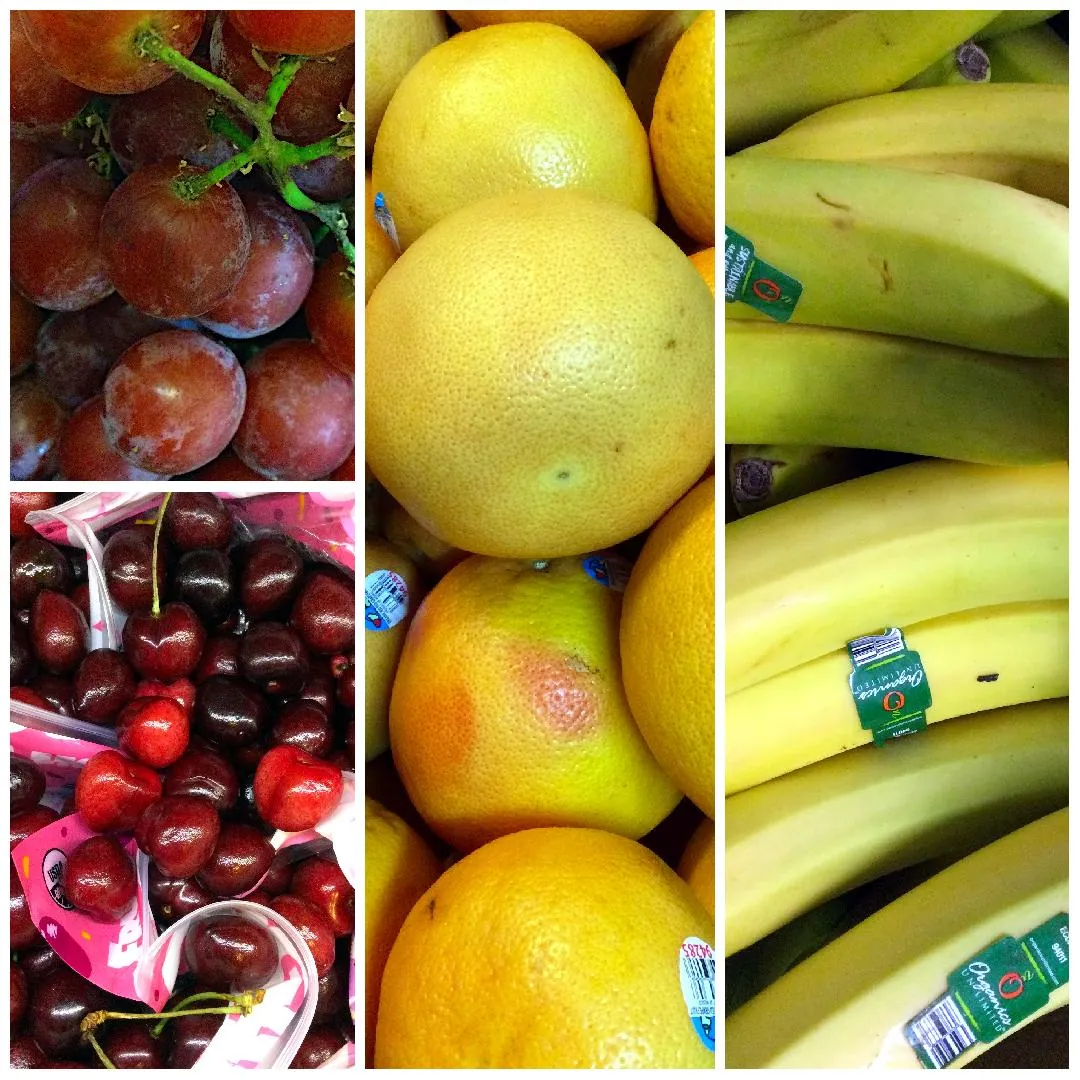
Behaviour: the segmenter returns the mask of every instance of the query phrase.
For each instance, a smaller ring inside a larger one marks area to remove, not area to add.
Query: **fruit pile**
[[[11,479],[16,480],[291,479],[353,479],[354,409],[354,15],[350,12],[28,11],[11,13]]]
[[[962,1067],[1029,1019],[1047,1014],[1068,1001],[1068,13],[1021,11],[753,11],[725,18],[726,569],[725,844],[726,1060],[728,1068]]]
[[[366,12],[365,358],[367,499],[365,560],[366,938],[366,1065],[381,1068],[715,1067],[714,776],[714,12]]]
[[[312,1024],[294,1049],[294,1067],[315,1067],[355,1040],[349,1006],[354,890],[325,839],[318,838],[344,803],[347,775],[353,773],[355,592],[352,580],[339,566],[318,560],[285,532],[255,528],[254,509],[203,494],[179,493],[99,531],[91,568],[85,553],[53,544],[24,522],[28,508],[48,509],[51,497],[12,496],[11,615],[12,753],[11,775],[11,847],[16,867],[11,883],[12,1067],[108,1062],[118,1067],[191,1067],[230,1013],[252,1013],[268,988],[281,981],[279,940],[234,898],[270,909],[297,933],[311,956]],[[64,922],[63,909],[88,919],[99,937],[142,917],[146,903],[158,933],[195,914],[183,941],[186,968],[162,1008],[151,1010],[105,982]],[[41,837],[65,853],[46,892],[32,874]],[[89,625],[108,628],[118,647],[92,647]],[[58,747],[34,743],[34,731],[60,737]],[[107,1012],[88,1028],[80,1022],[94,1010]],[[68,781],[65,762],[81,762]]]

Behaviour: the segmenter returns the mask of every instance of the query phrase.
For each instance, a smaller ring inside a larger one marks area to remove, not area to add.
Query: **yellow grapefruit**
[[[663,12],[627,10],[589,11],[584,10],[562,11],[449,11],[449,16],[464,30],[471,30],[483,26],[512,22],[545,22],[555,24],[569,30],[586,41],[596,49],[602,51],[631,41],[648,31],[663,16]]]
[[[629,63],[625,82],[627,94],[647,131],[651,123],[654,100],[665,68],[673,48],[678,40],[701,12],[694,10],[680,10],[666,13],[660,22],[638,40],[634,47]]]
[[[374,192],[372,187],[370,173],[365,173],[365,303],[369,300],[373,290],[397,257],[397,251],[389,236],[378,223],[374,214]]]
[[[710,818],[704,818],[691,837],[678,864],[677,872],[689,885],[709,914],[715,920],[715,824]]]

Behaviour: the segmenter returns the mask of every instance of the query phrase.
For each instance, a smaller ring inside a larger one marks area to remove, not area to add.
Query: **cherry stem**
[[[166,508],[171,496],[171,492],[166,492],[160,507],[155,528],[152,552],[152,564],[151,568],[152,584],[152,615],[156,618],[160,612],[160,602],[157,571],[158,555],[160,544],[160,535]]]

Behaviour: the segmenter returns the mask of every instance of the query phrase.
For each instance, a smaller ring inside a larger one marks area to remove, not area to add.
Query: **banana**
[[[863,746],[726,798],[725,947],[728,954],[742,949],[825,901],[884,874],[955,851],[968,852],[1068,803],[1068,701],[1063,698],[995,710],[953,721],[881,747]]]
[[[760,259],[802,283],[803,291],[791,315],[792,322],[891,333],[1011,355],[1060,358],[1068,354],[1068,209],[1045,199],[972,177],[921,172],[862,163],[783,160],[761,155],[738,155],[726,160],[726,224],[752,242]],[[728,318],[765,318],[745,303],[728,304]]]
[[[903,337],[840,329],[727,319],[725,329],[725,440],[734,443],[814,444],[884,450],[987,464],[1028,465],[1065,460],[1068,452],[1068,361],[1034,360],[992,354]]]
[[[1068,86],[997,81],[987,85],[941,86],[918,90],[904,90],[836,105],[804,119],[775,138],[745,150],[741,156],[862,162],[929,172],[946,172],[988,180],[1068,205]]]
[[[982,84],[988,82],[991,76],[990,62],[984,50],[975,41],[967,41],[948,53],[902,86],[901,90],[952,85]]]
[[[725,609],[727,690],[729,694],[841,648],[856,637],[891,627],[910,628],[913,624],[955,612],[1013,602],[1064,599],[1068,594],[1067,536],[1068,466],[1063,463],[1017,468],[995,467],[948,461],[919,461],[835,485],[739,520],[725,527],[727,582]]]
[[[893,90],[990,23],[997,12],[921,11],[851,11],[843,12],[746,12],[725,24],[726,136],[729,151],[769,137],[806,115],[837,102]]]
[[[904,1038],[902,1026],[946,991],[946,977],[1003,934],[1021,937],[1068,908],[1068,809],[1062,809],[1020,828],[943,870],[825,946],[773,983],[726,1020],[726,1068],[919,1068],[918,1060]],[[1068,983],[1052,991],[1049,1003],[1013,1031],[1069,999]],[[960,1068],[989,1047],[977,1042],[952,1063]]]
[[[1047,25],[1038,25],[1002,36],[986,43],[985,48],[992,65],[992,78],[995,82],[1060,84],[1069,85],[1069,46]]]
[[[729,451],[728,479],[738,514],[743,516],[872,471],[871,455],[852,450],[820,445],[743,445],[732,446]]]
[[[1068,601],[1052,600],[978,608],[918,623],[904,630],[908,646],[921,657],[933,702],[925,717],[928,724],[982,711],[1067,695],[1068,691]],[[846,647],[727,696],[725,704],[725,793],[730,796],[871,742],[871,732],[861,727],[848,682],[851,666]]]
[[[1057,14],[1058,10],[1046,11],[1009,10],[1004,11],[974,36],[976,41],[986,41],[1030,27],[1044,22]]]

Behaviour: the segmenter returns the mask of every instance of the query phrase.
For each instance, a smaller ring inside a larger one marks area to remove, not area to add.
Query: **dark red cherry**
[[[31,917],[27,900],[18,873],[10,872],[10,948],[17,950],[38,947],[44,942]]]
[[[38,805],[20,814],[12,816],[10,822],[10,845],[12,849],[22,842],[34,833],[58,820],[60,815],[50,807]]]
[[[336,961],[318,981],[318,995],[313,1020],[315,1024],[327,1022],[341,1015],[347,1007],[347,977],[342,970],[342,965]]]
[[[165,1045],[169,1037],[167,1030],[160,1038],[153,1036],[153,1024],[143,1021],[117,1021],[104,1026],[104,1034],[97,1039],[108,1059],[116,1069],[140,1069],[165,1068]]]
[[[317,653],[326,654],[344,653],[352,650],[355,632],[355,589],[353,583],[344,573],[326,566],[307,570],[291,612],[290,623],[297,631],[308,648]]]
[[[66,593],[70,589],[72,582],[71,564],[60,549],[35,533],[19,540],[12,546],[10,554],[10,601],[12,609],[24,609],[29,608],[37,594],[45,589]]]
[[[198,979],[212,988],[223,991],[252,989],[265,986],[278,968],[278,951],[267,930],[240,916],[224,915],[205,920],[184,942],[185,958]]]
[[[34,691],[47,702],[47,706],[51,711],[58,712],[66,716],[73,716],[73,703],[74,685],[71,679],[45,671],[41,671],[29,682],[29,689]]]
[[[162,789],[161,780],[155,770],[115,750],[105,749],[95,754],[83,767],[76,781],[74,797],[77,811],[88,826],[97,832],[132,830],[146,808],[160,798]]]
[[[311,1027],[304,1037],[290,1065],[290,1069],[318,1069],[346,1044],[346,1037],[333,1026],[324,1024]]]
[[[239,784],[236,771],[226,757],[211,748],[200,746],[190,746],[181,758],[168,768],[164,782],[164,794],[169,795],[184,795],[208,800],[219,812],[225,812],[235,805],[238,796]]]
[[[303,561],[298,551],[284,539],[279,537],[260,537],[243,549],[240,579],[240,601],[248,617],[253,620],[284,614],[289,608],[298,590],[303,572]]]
[[[18,702],[48,711],[53,711],[52,703],[36,691],[24,686],[13,686],[10,692],[10,698],[12,702]]]
[[[218,897],[234,897],[253,889],[269,868],[274,854],[274,849],[267,838],[255,828],[241,823],[223,824],[214,853],[198,874],[198,879]]]
[[[11,961],[10,992],[10,1030],[13,1034],[18,1031],[26,1014],[28,1001],[29,989],[25,974],[17,964]]]
[[[224,1015],[190,1015],[178,1017],[169,1021],[168,1028],[172,1035],[172,1047],[165,1067],[172,1069],[190,1069],[201,1056],[224,1022]]]
[[[80,582],[70,591],[69,596],[83,614],[89,624],[91,619],[89,582]]]
[[[325,711],[313,701],[297,699],[283,705],[270,732],[271,745],[289,745],[305,751],[315,757],[323,757],[329,752],[333,739],[333,732]]]
[[[150,857],[165,876],[181,878],[190,877],[197,873],[208,860],[213,852],[220,830],[220,821],[217,811],[208,801],[187,796],[165,796],[145,809],[135,827],[136,840],[141,850]]]
[[[26,682],[34,673],[36,669],[36,661],[31,648],[28,628],[13,618],[11,622],[10,673],[10,680],[11,686]]]
[[[11,754],[10,767],[10,809],[13,816],[29,810],[38,804],[46,789],[46,777],[39,767],[28,759]]]
[[[354,889],[336,863],[324,856],[315,856],[300,862],[293,875],[290,892],[314,905],[325,918],[335,936],[340,937],[353,933],[355,921],[355,904]]]
[[[223,549],[228,546],[232,530],[232,515],[222,500],[215,495],[206,493],[179,492],[171,495],[164,514],[163,533],[178,551],[185,552],[201,548]]]
[[[257,741],[268,724],[268,708],[265,698],[254,686],[242,679],[228,676],[210,676],[198,686],[193,717],[194,726],[201,735],[221,747],[236,748]]]
[[[275,854],[266,876],[260,884],[260,889],[267,892],[272,896],[276,896],[288,891],[292,876],[296,863],[295,857],[291,858],[288,849]]]
[[[120,749],[147,765],[157,769],[166,768],[179,760],[188,747],[190,730],[187,710],[173,698],[165,697],[134,698],[117,716],[116,729]]]
[[[312,953],[317,973],[321,977],[334,963],[335,953],[333,932],[319,910],[306,901],[291,894],[284,894],[275,898],[271,903],[271,908],[291,923],[307,944]]]
[[[15,1069],[44,1069],[49,1067],[49,1062],[44,1053],[30,1035],[24,1035],[17,1038],[12,1038],[10,1046],[10,1068]]]
[[[28,513],[52,508],[56,504],[57,498],[56,492],[24,492],[11,492],[9,499],[10,505],[10,534],[13,539],[36,535],[32,526],[27,523],[25,519]]]
[[[347,709],[353,709],[355,705],[355,664],[350,656],[350,661],[339,674],[336,684],[336,699],[338,704]]]
[[[229,557],[221,550],[203,548],[184,553],[180,558],[172,575],[171,596],[175,599],[188,604],[208,626],[218,626],[237,611],[237,593],[233,579],[233,568]]]
[[[152,526],[132,526],[117,532],[106,542],[103,554],[103,568],[107,589],[118,606],[127,613],[151,607],[153,600],[153,589],[151,575],[154,530]],[[166,553],[162,548],[158,554],[157,577],[159,592],[164,593],[167,566]]]
[[[90,651],[80,664],[75,674],[72,706],[77,717],[95,723],[110,720],[135,697],[136,680],[134,672],[122,653],[114,649],[103,648]]]
[[[169,925],[196,910],[218,900],[196,877],[176,878],[163,875],[153,863],[148,871],[148,892],[151,908],[155,916],[160,922]]]
[[[298,693],[308,676],[309,666],[307,651],[299,637],[291,628],[281,623],[265,621],[252,624],[240,639],[240,665],[243,676],[266,692],[275,696],[286,696]]]
[[[285,831],[297,831],[314,827],[336,808],[342,797],[343,781],[341,769],[290,746],[279,746],[271,749],[261,759],[254,778],[254,798],[259,814],[268,824]]]
[[[39,663],[48,671],[58,675],[64,675],[75,670],[86,654],[86,645],[89,629],[85,618],[77,606],[64,594],[51,590],[43,590],[34,598],[30,613],[30,639],[32,648]]]
[[[53,971],[65,966],[58,954],[48,944],[43,944],[38,948],[19,951],[19,966],[26,976],[28,983],[32,986]]]
[[[65,895],[75,908],[100,921],[108,922],[118,921],[128,914],[136,898],[137,882],[134,862],[114,836],[98,835],[90,837],[75,847],[65,861],[61,881]]]
[[[200,683],[211,676],[218,675],[239,676],[239,638],[231,634],[211,636],[205,646],[194,676],[195,682]]]
[[[142,677],[168,682],[190,675],[196,667],[206,639],[206,632],[195,613],[188,605],[171,601],[163,607],[157,617],[149,611],[141,611],[130,616],[125,623],[122,635],[124,651],[133,667]]]
[[[319,705],[329,717],[334,711],[335,681],[326,658],[317,655],[311,657],[311,664],[308,678],[298,696],[299,698],[312,701]]]
[[[29,1019],[30,1033],[42,1050],[51,1058],[63,1053],[70,1053],[79,1047],[81,1038],[80,1023],[87,1013],[108,1007],[108,994],[66,966],[49,975],[32,988]]]

